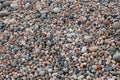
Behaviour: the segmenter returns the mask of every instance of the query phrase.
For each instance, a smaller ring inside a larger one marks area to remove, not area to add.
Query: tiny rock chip
[[[61,8],[57,7],[56,6],[53,10],[53,12],[58,13],[61,11]]]
[[[87,49],[92,52],[93,52],[98,50],[98,46],[92,46]]]
[[[113,55],[113,60],[117,61],[115,62],[120,62],[120,53],[117,53]]]
[[[0,11],[0,17],[7,16],[11,13],[7,11]]]

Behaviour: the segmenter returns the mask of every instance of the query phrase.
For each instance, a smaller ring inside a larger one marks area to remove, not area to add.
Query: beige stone
[[[92,52],[93,52],[98,50],[98,46],[92,46],[87,49]]]

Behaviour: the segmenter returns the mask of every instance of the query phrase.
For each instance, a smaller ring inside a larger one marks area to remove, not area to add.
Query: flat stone
[[[117,53],[113,55],[113,60],[117,61],[115,62],[120,62],[120,53]]]
[[[98,46],[92,46],[87,49],[92,52],[93,52],[98,50]]]
[[[7,16],[11,13],[7,11],[0,11],[0,17]]]
[[[119,29],[120,27],[120,22],[115,22],[112,24],[112,28],[117,29]]]

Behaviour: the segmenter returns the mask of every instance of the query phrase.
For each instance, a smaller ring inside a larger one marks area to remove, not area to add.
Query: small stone
[[[67,0],[70,2],[75,2],[77,0]]]
[[[82,80],[84,77],[85,76],[82,75],[78,76],[78,80]]]
[[[37,54],[41,53],[40,52],[40,49],[39,48],[35,48],[35,51],[33,51]]]
[[[16,9],[17,9],[18,5],[17,3],[12,3],[14,4],[10,4],[10,7]]]
[[[83,51],[83,53],[87,51],[87,47],[85,46],[83,46],[81,50],[82,53]]]
[[[85,42],[89,43],[93,41],[92,36],[84,36],[84,42]]]
[[[120,27],[120,22],[115,22],[112,24],[112,28],[115,29],[119,29]]]
[[[120,62],[120,53],[117,53],[113,55],[113,60],[117,61],[115,62]]]
[[[24,7],[26,9],[28,9],[30,5],[30,3],[26,3]]]
[[[96,70],[97,69],[97,65],[92,65],[92,69]]]
[[[2,8],[8,6],[10,6],[11,2],[12,1],[5,1],[4,3],[3,1]]]
[[[39,75],[43,75],[41,76],[45,75],[45,71],[41,70],[39,71]]]
[[[0,11],[2,8],[2,4],[0,2]]]
[[[56,6],[53,10],[53,12],[58,13],[61,11],[61,8],[57,7]]]
[[[10,23],[15,23],[17,21],[14,19],[15,18],[11,19],[7,22],[9,23],[12,24]]]
[[[7,16],[10,14],[8,11],[0,11],[0,17]]]
[[[98,50],[98,46],[92,46],[87,49],[92,52],[93,52]]]

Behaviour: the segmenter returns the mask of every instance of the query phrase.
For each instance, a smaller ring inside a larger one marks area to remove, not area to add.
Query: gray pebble
[[[117,53],[113,55],[113,60],[117,61],[115,62],[120,62],[120,53]]]
[[[0,17],[7,16],[11,13],[7,11],[0,11]]]
[[[12,1],[5,1],[7,2],[3,2],[2,7],[2,8],[5,7],[10,6],[11,2]]]
[[[56,6],[53,10],[53,12],[58,13],[61,11],[61,8],[57,7]]]
[[[92,65],[92,69],[95,70],[97,69],[97,66],[96,65]]]
[[[34,53],[39,54],[40,53],[40,49],[38,48],[36,48],[34,52]]]
[[[29,9],[28,8],[30,5],[30,3],[26,3],[24,7],[25,9]]]
[[[75,2],[77,0],[67,0],[70,2]]]
[[[93,41],[92,36],[84,36],[84,41],[89,43]]]
[[[13,3],[15,4],[10,4],[10,7],[16,9],[18,5],[18,4]]]
[[[45,71],[44,70],[40,70],[39,73],[39,75],[43,75],[41,76],[45,75]]]
[[[0,2],[0,11],[2,8],[2,4]]]
[[[81,50],[82,53],[83,51],[83,53],[87,51],[87,47],[85,46],[83,46]]]
[[[117,29],[119,29],[120,27],[120,22],[115,22],[112,24],[112,28]]]

